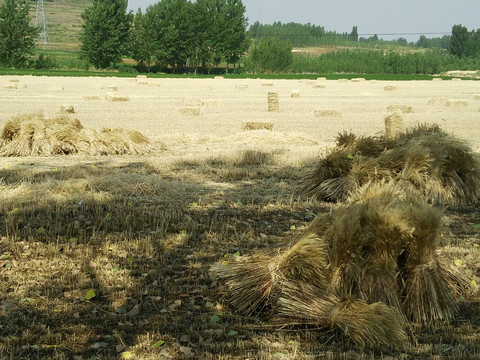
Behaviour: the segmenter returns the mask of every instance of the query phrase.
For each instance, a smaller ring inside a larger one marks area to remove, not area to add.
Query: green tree
[[[226,0],[222,18],[224,20],[223,29],[221,29],[221,48],[225,59],[227,63],[227,73],[228,71],[228,64],[230,63],[235,65],[243,54],[247,51],[249,43],[247,37],[247,33],[246,31],[248,20],[245,16],[246,9],[241,0]]]
[[[456,56],[461,57],[468,56],[470,51],[470,36],[468,32],[467,28],[461,25],[454,25],[452,29],[452,36],[450,42],[450,53]]]
[[[289,70],[293,62],[292,46],[290,42],[276,38],[262,38],[252,46],[254,47],[250,51],[250,70],[257,72],[284,72]]]
[[[169,65],[173,68],[175,72],[186,65],[193,52],[194,25],[191,16],[193,9],[193,4],[186,0],[162,0],[153,5],[148,7],[145,15],[148,19],[150,30],[154,39],[152,44],[157,62]]]
[[[30,1],[24,0],[6,0],[0,8],[0,65],[6,67],[11,67],[20,68],[26,66],[29,58],[32,55],[36,45],[36,38],[40,30],[30,25],[31,19],[29,15]]]
[[[358,28],[357,26],[353,26],[352,32],[350,33],[349,38],[352,41],[357,42],[359,37],[358,32]]]
[[[81,16],[83,20],[81,38],[80,57],[87,59],[97,68],[105,68],[109,67],[111,63],[115,63],[121,61],[121,56],[126,53],[133,16],[131,12],[127,13],[128,0],[92,0],[92,5],[85,9]]]
[[[132,58],[141,66],[145,66],[147,71],[150,71],[152,61],[154,54],[154,38],[151,30],[151,26],[149,26],[149,18],[144,15],[140,9],[139,9],[134,17],[129,46]]]

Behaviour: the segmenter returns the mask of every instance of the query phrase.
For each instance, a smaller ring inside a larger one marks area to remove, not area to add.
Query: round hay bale
[[[342,112],[340,110],[332,109],[317,109],[319,110],[315,110],[314,113],[315,117],[320,118],[326,118],[324,117],[331,118],[342,118],[343,116]]]
[[[298,90],[292,90],[291,94],[291,98],[300,98],[300,91]]]
[[[398,87],[391,85],[386,86],[384,87],[384,91],[388,92],[393,91],[397,91],[398,89]]]
[[[413,111],[413,107],[409,105],[397,104],[393,105],[390,105],[387,107],[387,111],[391,113],[397,112],[398,111],[402,113],[412,113]]]
[[[268,95],[267,99],[268,101],[268,111],[271,112],[279,112],[279,96],[278,92],[269,92]]]
[[[400,112],[394,112],[396,113],[386,115],[384,120],[385,126],[385,136],[388,138],[392,139],[396,137],[397,135],[403,131],[403,118]]]

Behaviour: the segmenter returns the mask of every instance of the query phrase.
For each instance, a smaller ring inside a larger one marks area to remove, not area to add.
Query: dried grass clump
[[[409,105],[400,104],[397,104],[393,105],[389,105],[387,108],[388,112],[394,113],[393,112],[399,111],[402,113],[412,113],[413,111],[413,107]]]
[[[267,99],[268,101],[268,111],[271,112],[278,112],[279,110],[279,96],[278,92],[269,92],[268,95]]]
[[[325,157],[321,159],[315,171],[305,177],[301,184],[303,194],[327,201],[345,201],[350,193],[368,183],[383,181],[399,183],[434,203],[455,205],[480,202],[480,160],[467,143],[448,134],[435,125],[419,125],[397,135],[393,140],[385,136],[369,137],[358,137],[352,134],[340,134],[337,139],[337,146]]]
[[[74,106],[72,105],[61,105],[60,108],[60,113],[63,114],[74,114],[75,112]]]
[[[246,316],[269,308],[281,324],[306,324],[336,331],[352,340],[361,347],[373,347],[377,348],[400,347],[406,341],[405,329],[409,321],[427,324],[437,321],[452,320],[458,311],[457,300],[462,292],[466,291],[466,282],[442,262],[435,250],[437,237],[441,226],[441,212],[430,205],[422,198],[392,183],[377,183],[352,192],[349,202],[338,207],[336,211],[316,218],[296,243],[285,251],[270,257],[264,254],[237,261],[231,264],[214,266],[212,270],[225,287],[229,300],[238,312]]]
[[[324,118],[322,117],[340,118],[344,116],[340,110],[332,109],[318,109],[320,110],[315,110],[314,113],[315,117]]]
[[[14,117],[6,123],[0,135],[0,156],[44,156],[78,154],[97,155],[145,154],[152,150],[149,140],[138,132],[118,129],[98,133],[91,129],[85,129],[78,119],[71,120],[66,115],[48,119],[42,113],[37,114],[30,114]]]
[[[272,131],[273,129],[273,122],[258,122],[250,121],[252,122],[247,122],[243,124],[243,130],[267,130]]]

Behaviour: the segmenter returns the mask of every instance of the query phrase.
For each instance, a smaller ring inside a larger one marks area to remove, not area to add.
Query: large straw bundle
[[[138,132],[119,129],[97,132],[91,129],[85,129],[78,119],[71,120],[65,115],[50,119],[45,118],[43,114],[29,114],[11,118],[5,125],[0,135],[0,156],[43,156],[77,154],[99,155],[120,154],[142,154],[147,153],[152,149],[148,139]]]
[[[340,206],[335,212],[316,218],[296,244],[284,252],[272,257],[261,255],[231,264],[214,266],[213,270],[224,285],[231,303],[240,313],[248,315],[269,307],[282,324],[309,324],[336,331],[363,347],[398,347],[406,340],[404,329],[409,321],[426,324],[438,320],[451,320],[458,310],[456,300],[459,293],[465,289],[465,282],[442,262],[435,253],[435,243],[441,224],[441,213],[419,197],[404,191],[397,185],[381,183],[362,188],[350,198],[351,202]]]
[[[444,132],[436,125],[419,125],[414,128],[399,134],[393,140],[384,136],[374,137],[357,137],[352,134],[340,134],[337,139],[337,146],[325,158],[321,159],[316,170],[304,178],[301,185],[304,194],[328,201],[344,201],[349,193],[369,182],[382,180],[398,182],[424,196],[431,202],[445,204],[477,203],[480,199],[480,162],[467,143]]]

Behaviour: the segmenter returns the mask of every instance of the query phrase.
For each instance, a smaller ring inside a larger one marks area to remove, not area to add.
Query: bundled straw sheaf
[[[279,323],[292,325],[299,324],[312,325],[337,332],[362,347],[373,347],[377,348],[400,347],[406,340],[405,330],[409,321],[424,324],[439,320],[452,320],[458,310],[456,300],[466,288],[466,282],[448,266],[442,262],[435,250],[437,235],[441,226],[441,213],[416,194],[405,191],[397,184],[379,182],[360,189],[349,198],[349,202],[339,206],[336,211],[316,218],[292,247],[272,257],[265,255],[256,256],[231,264],[214,266],[213,270],[225,288],[231,304],[240,313],[247,315],[269,308]]]
[[[130,131],[121,129],[105,130],[98,132],[94,130],[84,128],[78,119],[71,120],[68,116],[64,115],[49,119],[39,112],[38,114],[30,114],[14,117],[7,121],[0,134],[0,156],[44,156],[78,154],[97,155],[140,154],[148,153],[152,148],[148,139],[137,131]]]
[[[436,125],[420,125],[399,134],[394,138],[385,136],[367,137],[358,137],[353,134],[342,133],[337,138],[337,146],[325,157],[321,159],[316,169],[302,180],[301,187],[302,193],[326,201],[345,201],[350,193],[370,182],[392,181],[418,193],[432,203],[455,205],[469,203],[478,203],[480,199],[480,160],[467,143],[445,132]]]

